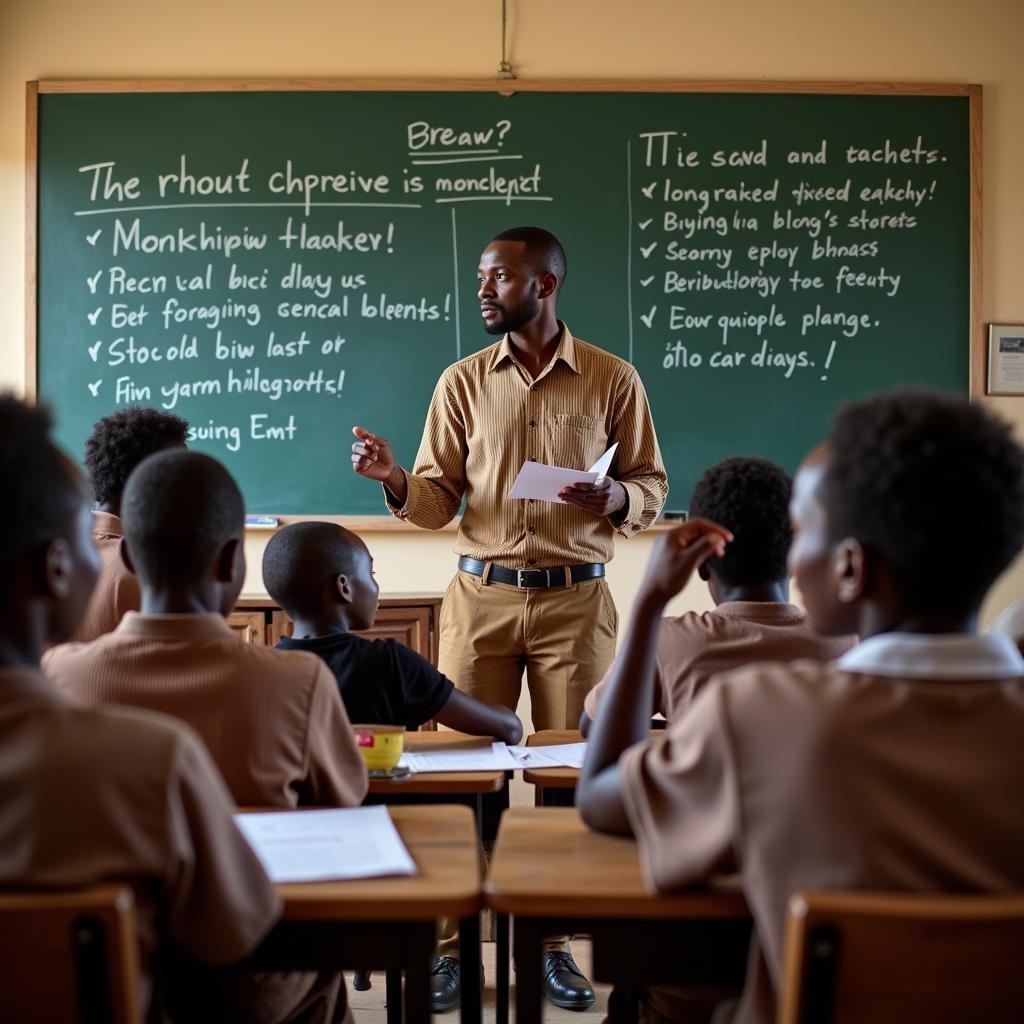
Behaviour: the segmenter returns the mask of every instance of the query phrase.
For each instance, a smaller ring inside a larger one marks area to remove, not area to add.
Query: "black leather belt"
[[[487,580],[526,589],[557,587],[566,587],[566,573],[568,572],[571,583],[575,583],[605,577],[605,565],[597,563],[542,569],[510,569],[491,564]],[[489,563],[466,556],[460,556],[458,566],[460,570],[483,577]]]

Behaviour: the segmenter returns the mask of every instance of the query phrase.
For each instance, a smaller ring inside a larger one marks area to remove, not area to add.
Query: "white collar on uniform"
[[[932,634],[889,632],[868,638],[842,656],[836,666],[845,671],[902,678],[965,679],[991,679],[1024,677],[1024,659],[1013,642],[1004,636],[981,636],[960,633]]]

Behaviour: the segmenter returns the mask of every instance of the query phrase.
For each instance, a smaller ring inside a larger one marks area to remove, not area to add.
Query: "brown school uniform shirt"
[[[73,639],[77,642],[86,643],[114,630],[128,611],[137,611],[141,606],[141,592],[137,577],[128,570],[120,556],[120,547],[124,535],[122,523],[118,516],[105,512],[93,511],[92,538],[100,558],[100,573],[85,616]]]
[[[89,644],[68,644],[49,651],[44,659],[44,669],[70,697],[85,705],[124,704],[164,712],[187,722],[202,737],[238,805],[290,807],[300,805],[349,806],[359,805],[367,791],[367,774],[333,676],[321,659],[309,653],[279,651],[240,641],[218,614],[146,615],[132,611],[113,632]]]
[[[656,655],[655,700],[654,712],[660,712],[670,723],[681,715],[712,676],[756,662],[788,662],[805,658],[824,662],[838,658],[855,644],[856,637],[822,637],[811,629],[802,610],[788,602],[724,602],[714,610],[702,613],[692,612],[664,618],[660,626]],[[594,719],[607,686],[608,675],[587,695],[584,706],[588,717]]]
[[[801,889],[1002,892],[1024,888],[1024,816],[1017,805],[1024,788],[1024,660],[1006,638],[891,634],[870,639],[831,665],[804,661],[783,665],[759,665],[713,680],[689,711],[660,737],[627,750],[619,761],[623,794],[648,881],[660,891],[689,885],[738,867],[755,922],[759,948],[736,1019],[745,1023],[772,1021],[782,960],[784,923],[789,896]]]
[[[20,888],[74,888],[120,881],[134,889],[143,976],[144,1007],[149,1000],[151,959],[158,944],[168,938],[198,960],[212,964],[228,963],[244,957],[272,926],[280,912],[280,902],[261,865],[232,820],[231,798],[205,749],[189,728],[162,716],[124,708],[89,708],[73,705],[37,670],[0,668],[0,886]]]
[[[614,532],[629,537],[653,524],[664,503],[669,487],[646,394],[636,369],[628,362],[572,336],[561,322],[561,339],[549,363],[534,380],[516,357],[509,336],[445,369],[434,390],[412,475],[406,471],[407,497],[401,508],[394,506],[385,487],[384,498],[392,514],[427,529],[440,529],[458,513],[463,498],[467,499],[455,547],[457,553],[504,566],[545,568],[569,564],[609,562],[614,553]],[[529,500],[510,500],[506,497],[526,459],[584,472],[615,442],[618,446],[609,475],[623,485],[629,500],[614,518],[600,517],[569,504]]]

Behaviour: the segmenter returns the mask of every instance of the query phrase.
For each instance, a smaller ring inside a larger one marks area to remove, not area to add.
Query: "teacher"
[[[435,388],[413,473],[399,466],[386,439],[357,425],[351,458],[357,474],[383,482],[386,505],[399,518],[432,530],[448,524],[467,500],[457,539],[458,569],[445,594],[440,617],[439,669],[462,690],[484,702],[516,709],[525,669],[535,729],[576,728],[587,692],[603,677],[615,654],[617,614],[604,577],[616,531],[626,538],[653,523],[667,495],[667,479],[643,385],[633,365],[574,337],[556,315],[556,302],[566,276],[566,256],[554,234],[536,227],[519,227],[498,234],[483,251],[478,270],[478,293],[484,329],[502,340],[446,368]],[[506,497],[525,459],[583,470],[615,442],[618,446],[610,474],[594,483],[578,483],[559,491],[560,503]],[[594,991],[570,955],[567,935],[547,939],[543,958],[544,992],[554,1005],[583,1011],[595,1003]],[[434,1012],[453,1006],[459,995],[457,939],[449,921],[431,977],[431,1001]]]
[[[448,524],[467,498],[456,545],[459,570],[446,591],[441,613],[439,667],[460,689],[485,702],[516,708],[525,669],[535,729],[576,728],[587,692],[602,678],[614,655],[617,616],[605,579],[605,565],[613,556],[613,532],[628,537],[653,523],[667,495],[667,480],[643,384],[632,364],[576,338],[556,316],[556,302],[566,276],[566,254],[556,237],[539,227],[520,227],[499,233],[481,254],[477,291],[485,330],[502,340],[446,368],[435,388],[413,473],[399,467],[385,438],[356,426],[352,460],[356,473],[383,483],[386,505],[397,517],[431,530]],[[613,443],[619,443],[611,473],[595,484],[578,483],[559,492],[564,503],[508,499],[508,493],[525,459],[584,470]]]

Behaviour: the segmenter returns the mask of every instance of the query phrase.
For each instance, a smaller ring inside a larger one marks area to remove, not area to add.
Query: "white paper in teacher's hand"
[[[617,441],[586,471],[567,469],[530,461],[524,463],[508,495],[512,499],[533,499],[559,503],[565,503],[558,495],[560,490],[577,483],[594,483],[608,475],[618,445]]]
[[[416,873],[415,865],[384,806],[359,808],[235,814],[234,819],[274,883],[304,882],[412,875]]]

